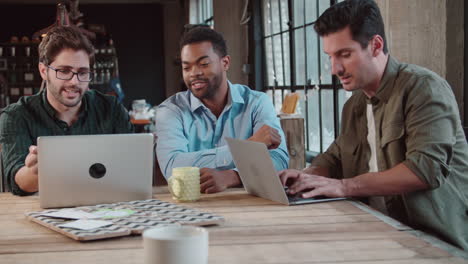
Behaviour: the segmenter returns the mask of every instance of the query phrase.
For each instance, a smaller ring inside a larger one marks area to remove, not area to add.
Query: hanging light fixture
[[[95,33],[87,30],[83,28],[83,24],[81,21],[83,14],[78,10],[79,0],[70,0],[71,12],[69,16],[65,3],[61,2],[57,4],[56,13],[56,18],[55,22],[51,25],[45,28],[35,32],[32,37],[32,39],[39,39],[45,36],[53,27],[60,26],[69,26],[78,28],[81,32],[91,40],[94,40],[96,37]]]

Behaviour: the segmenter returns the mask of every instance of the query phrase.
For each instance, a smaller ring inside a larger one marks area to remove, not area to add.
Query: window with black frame
[[[213,27],[214,23],[213,16],[213,0],[190,0],[190,24],[204,24]]]
[[[262,0],[263,53],[264,59],[263,71],[265,79],[263,88],[271,97],[278,112],[282,105],[283,98],[287,93],[296,92],[302,95],[296,112],[305,118],[305,128],[306,150],[312,155],[325,151],[338,134],[342,108],[346,100],[351,96],[351,92],[346,92],[332,76],[328,55],[323,52],[321,41],[313,28],[313,23],[323,11],[340,0]]]

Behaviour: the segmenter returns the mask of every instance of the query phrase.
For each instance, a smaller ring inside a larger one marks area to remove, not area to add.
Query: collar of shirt
[[[371,99],[371,103],[375,105],[378,101],[387,102],[390,97],[392,94],[392,88],[397,77],[400,63],[394,58],[393,57],[389,55],[388,61],[378,90],[377,91],[376,95],[372,98]]]
[[[226,109],[230,108],[233,103],[235,103],[244,104],[245,102],[243,98],[240,94],[238,89],[235,89],[231,82],[229,80],[228,82],[228,101],[223,111],[223,113]],[[189,91],[190,99],[190,106],[192,113],[201,107],[208,109],[207,108],[197,97],[196,97]]]
[[[389,60],[388,58],[387,64],[378,89],[376,95],[369,99],[362,91],[359,91],[360,94],[358,100],[356,101],[359,107],[354,108],[355,113],[360,116],[365,112],[365,104],[371,104],[376,107],[381,102],[386,103],[392,94],[392,88],[397,77],[400,63],[396,59],[389,55]]]

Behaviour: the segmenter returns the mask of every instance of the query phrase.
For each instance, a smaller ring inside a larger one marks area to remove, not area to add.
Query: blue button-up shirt
[[[246,86],[228,82],[229,87],[228,102],[218,118],[197,98],[189,91],[180,92],[172,96],[159,105],[156,112],[156,127],[157,143],[156,147],[157,157],[162,172],[166,178],[170,177],[173,168],[178,167],[191,166],[213,168],[219,170],[236,169],[233,160],[224,137],[247,139],[265,124],[278,130],[282,139],[279,147],[269,151],[276,170],[287,169],[289,160],[284,135],[270,98],[265,93],[252,90]]]

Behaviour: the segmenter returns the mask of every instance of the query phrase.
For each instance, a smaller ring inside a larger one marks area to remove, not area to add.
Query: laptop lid
[[[285,204],[289,204],[287,196],[275,169],[265,144],[257,142],[230,138],[226,138],[228,145],[240,177],[246,191],[250,194]]]
[[[110,135],[49,136],[39,137],[38,142],[39,194],[41,208],[48,208],[78,206],[136,200],[148,199],[152,198],[152,179],[154,158],[153,153],[153,134],[113,134]]]
[[[286,193],[285,189],[278,176],[268,151],[265,144],[251,141],[226,138],[228,145],[237,168],[242,182],[245,188],[250,194],[281,203],[289,205],[295,205],[313,203],[341,200],[347,199],[345,198],[318,197],[312,198],[302,198],[297,195],[293,197],[289,197]]]

